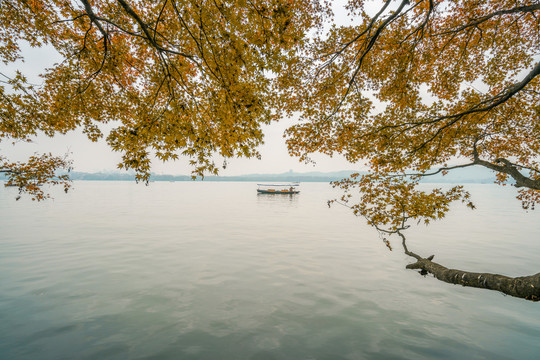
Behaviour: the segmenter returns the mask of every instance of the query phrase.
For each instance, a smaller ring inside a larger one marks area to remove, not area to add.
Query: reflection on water
[[[450,285],[403,268],[410,261],[394,243],[395,251],[388,251],[375,232],[343,207],[327,208],[326,201],[334,196],[327,184],[303,184],[300,195],[257,195],[255,183],[154,183],[147,187],[121,182],[76,182],[72,194],[57,194],[55,200],[37,204],[26,200],[13,201],[17,189],[0,189],[0,359],[142,359],[430,359],[437,358],[536,359],[540,349],[540,305],[493,292]],[[540,245],[539,213],[521,213],[509,190],[486,186],[473,186],[479,210],[474,213],[460,207],[443,222],[410,231],[410,247],[424,255],[435,253],[438,260],[449,267],[523,275],[538,272]]]
[[[272,204],[285,205],[298,202],[298,198],[302,194],[273,194],[257,193],[257,201],[259,204],[263,203]]]

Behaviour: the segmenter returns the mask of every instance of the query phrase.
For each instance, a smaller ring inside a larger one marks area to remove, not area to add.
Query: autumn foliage
[[[435,173],[444,173],[460,167],[483,166],[497,172],[499,184],[511,181],[520,188],[519,195],[524,208],[531,208],[540,198],[540,62],[540,3],[536,1],[478,1],[379,1],[377,9],[367,9],[367,1],[348,1],[348,10],[355,20],[353,25],[332,27],[329,32],[317,37],[305,50],[307,55],[301,65],[288,68],[287,76],[294,79],[282,85],[289,94],[288,111],[301,113],[301,122],[287,131],[290,152],[307,160],[312,153],[343,154],[350,162],[364,164],[372,171],[366,176],[357,175],[334,184],[346,192],[340,201],[350,206],[359,215],[366,217],[369,223],[391,232],[404,228],[407,220],[427,222],[443,217],[451,201],[460,200],[473,207],[468,193],[459,185],[447,191],[436,189],[431,192],[419,191],[417,185],[419,180]]]
[[[0,5],[0,58],[7,65],[24,56],[19,49],[22,40],[33,46],[52,46],[64,60],[44,72],[42,86],[30,85],[22,72],[0,80],[0,140],[31,140],[38,132],[52,136],[81,127],[92,141],[101,137],[100,124],[110,123],[114,125],[106,140],[113,150],[123,153],[121,168],[136,170],[138,180],[148,181],[152,157],[165,161],[189,156],[195,176],[219,171],[215,158],[258,157],[257,147],[264,140],[261,126],[293,113],[301,119],[286,132],[290,153],[305,161],[312,153],[341,154],[351,162],[371,169],[369,175],[357,175],[334,184],[344,190],[342,201],[374,225],[391,232],[404,227],[407,219],[426,222],[443,217],[452,201],[460,200],[472,207],[469,194],[459,185],[449,190],[420,191],[417,185],[420,178],[461,167],[483,166],[497,172],[500,184],[512,180],[520,189],[519,197],[528,209],[540,198],[540,83],[540,5],[538,1],[440,0],[348,1],[346,7],[352,21],[350,25],[332,17],[332,4],[309,0],[223,1],[162,0],[158,1],[112,0],[45,1],[5,0]],[[27,164],[14,164],[1,157],[0,167],[22,188],[34,193],[35,189],[24,185],[40,174],[17,170],[30,166],[54,179],[50,170],[70,164],[36,156]]]
[[[307,32],[318,25],[323,12],[318,4],[309,0],[269,1],[202,1],[196,0],[127,1],[8,0],[0,3],[0,59],[7,65],[23,58],[20,48],[23,41],[33,46],[51,46],[60,54],[63,60],[42,74],[43,84],[39,86],[29,83],[24,74],[17,72],[15,76],[2,75],[0,91],[0,140],[29,141],[39,132],[52,136],[81,127],[93,142],[103,136],[99,124],[110,123],[114,125],[106,140],[112,149],[124,154],[119,167],[136,171],[138,180],[148,181],[152,156],[165,161],[185,156],[190,158],[194,174],[216,173],[221,165],[215,163],[214,158],[258,157],[257,146],[263,142],[261,126],[279,118],[270,74],[281,72],[285,63],[306,40]],[[23,175],[7,159],[1,158],[0,168],[10,176],[9,180],[34,194],[35,190],[11,175]],[[38,156],[27,163],[49,170],[64,166],[61,162],[36,162]]]

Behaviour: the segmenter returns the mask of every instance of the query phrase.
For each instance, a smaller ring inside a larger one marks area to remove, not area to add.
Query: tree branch
[[[495,160],[495,164],[481,159],[479,157],[476,145],[474,142],[473,146],[473,150],[474,164],[478,164],[495,171],[504,173],[510,175],[516,182],[515,187],[525,187],[536,190],[540,190],[540,179],[532,179],[523,175],[517,168],[518,166],[503,158],[499,158]]]
[[[117,0],[124,9],[128,15],[134,19],[144,33],[148,42],[157,50],[161,52],[167,52],[182,56],[191,60],[195,60],[193,56],[185,53],[163,47],[157,43],[154,36],[150,35],[150,28],[129,5],[125,0]]]
[[[433,35],[436,36],[444,35],[452,33],[456,33],[466,29],[470,27],[478,27],[478,25],[496,16],[511,14],[520,13],[524,13],[533,12],[540,9],[540,4],[531,4],[533,5],[520,6],[510,9],[500,10],[474,20],[466,24],[462,25],[450,30]]]
[[[416,259],[416,262],[406,266],[407,269],[422,269],[421,274],[430,273],[439,280],[453,284],[458,284],[463,286],[487,289],[498,291],[508,295],[521,298],[532,301],[540,301],[540,273],[528,276],[514,278],[502,275],[489,273],[479,273],[447,268],[439,264],[432,261],[434,255],[424,258],[408,250],[405,237],[402,233],[398,231],[398,235],[402,238],[402,243],[405,254]]]
[[[102,34],[104,36],[105,42],[105,47],[106,45],[106,40],[108,37],[108,33],[102,26],[98,20],[100,20],[99,19],[93,11],[93,10],[88,0],[81,0],[85,8],[86,13],[90,19],[96,26]]]
[[[374,45],[381,34],[386,27],[397,18],[405,6],[409,4],[409,0],[402,0],[397,10],[384,20],[382,24],[376,28],[374,34],[366,38],[365,42],[368,42],[361,54],[351,78],[348,83],[347,88],[340,101],[335,107],[333,112],[324,119],[327,121],[336,115],[343,105],[354,84],[355,80],[361,69],[365,58]],[[367,28],[352,40],[344,45],[339,51],[335,52],[331,59],[326,63],[328,64],[332,62],[346,49],[352,44],[360,39],[362,35],[370,33],[377,19],[384,11],[390,2],[391,1],[387,1],[371,21]]]
[[[364,136],[373,135],[387,129],[391,129],[403,127],[407,127],[404,131],[411,130],[423,125],[428,125],[438,123],[445,120],[449,120],[447,123],[438,128],[436,132],[428,139],[418,146],[411,150],[409,154],[412,154],[420,150],[436,138],[446,129],[455,124],[466,116],[474,113],[487,112],[506,102],[507,101],[519,92],[537,76],[540,74],[540,62],[538,62],[532,70],[527,74],[523,80],[514,84],[503,91],[479,103],[465,111],[454,114],[439,116],[427,121],[412,122],[382,127]]]

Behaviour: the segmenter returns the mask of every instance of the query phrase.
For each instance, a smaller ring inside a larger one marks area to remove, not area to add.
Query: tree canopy
[[[309,55],[299,71],[295,68],[287,69],[294,78],[288,110],[301,112],[303,122],[288,129],[288,142],[291,153],[307,159],[311,153],[342,154],[353,163],[364,162],[373,172],[363,176],[358,175],[335,184],[347,193],[341,200],[347,202],[352,191],[360,190],[361,199],[352,205],[355,212],[366,217],[371,224],[384,226],[392,231],[403,227],[403,220],[412,219],[428,222],[443,216],[452,200],[462,200],[472,207],[468,194],[459,185],[447,191],[436,189],[430,194],[417,190],[418,179],[434,173],[446,172],[459,167],[483,166],[497,172],[498,182],[503,183],[510,178],[520,190],[519,195],[525,209],[531,207],[540,199],[540,84],[538,76],[540,72],[540,3],[536,1],[381,1],[378,13],[369,16],[363,8],[364,1],[350,1],[347,8],[358,21],[349,26],[335,26],[323,37],[317,38],[306,51]]]
[[[25,58],[19,47],[24,41],[33,46],[51,46],[58,52],[63,60],[42,73],[42,85],[30,84],[25,74],[18,71],[14,77],[2,73],[0,92],[0,140],[29,141],[39,132],[51,136],[80,128],[94,141],[103,136],[99,124],[110,122],[115,126],[106,139],[111,148],[124,154],[119,167],[136,171],[137,180],[148,181],[152,155],[163,161],[174,160],[181,155],[189,157],[195,175],[216,173],[221,164],[216,164],[214,158],[258,157],[257,146],[263,142],[261,126],[279,118],[276,93],[272,89],[272,74],[280,73],[298,47],[307,41],[307,32],[320,25],[324,10],[317,2],[308,0],[274,1],[226,1],[164,0],[158,1],[98,0],[11,0],[0,2],[0,59],[6,65]],[[36,155],[26,163],[13,163],[0,156],[0,169],[11,176],[10,181],[40,198],[44,195],[34,184],[39,173],[41,182],[50,179],[55,169],[71,167],[68,160],[50,155]]]
[[[106,138],[111,148],[124,154],[120,167],[137,171],[137,180],[148,181],[152,154],[163,161],[189,156],[195,176],[219,171],[215,158],[258,157],[257,147],[264,140],[261,125],[291,114],[299,114],[300,122],[286,131],[290,153],[308,161],[311,153],[343,154],[352,163],[367,166],[371,172],[334,183],[346,191],[342,201],[347,202],[351,191],[360,190],[361,199],[350,206],[374,225],[393,231],[403,226],[403,220],[412,219],[428,222],[444,216],[451,201],[462,200],[472,207],[468,193],[461,187],[424,193],[417,188],[420,177],[468,166],[484,166],[497,172],[499,183],[514,180],[525,209],[539,201],[540,103],[539,99],[540,5],[539,1],[439,0],[348,1],[346,6],[353,23],[345,26],[331,16],[331,4],[308,0],[226,1],[163,0],[152,2],[120,0],[56,0],[52,1],[6,0],[0,4],[0,56],[5,65],[23,58],[19,45],[25,40],[32,46],[52,46],[64,60],[43,72],[41,85],[30,84],[23,73],[1,79],[0,95],[1,113],[0,136],[1,140],[28,141],[38,132],[54,136],[81,127],[92,141],[101,137],[100,123],[113,122],[114,128]],[[35,156],[25,164],[13,163],[1,156],[0,169],[15,177],[24,190],[38,191],[28,186],[40,173],[44,182],[58,167],[70,168],[70,161],[50,155]]]

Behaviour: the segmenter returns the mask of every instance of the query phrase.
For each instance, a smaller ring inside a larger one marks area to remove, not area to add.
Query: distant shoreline
[[[355,172],[347,169],[343,171],[329,172],[325,173],[321,172],[296,173],[291,171],[279,174],[254,174],[231,176],[205,176],[203,180],[199,177],[195,180],[189,175],[178,175],[152,174],[150,178],[151,182],[166,181],[173,182],[196,181],[219,182],[328,182],[337,181],[346,178]],[[458,169],[445,176],[439,174],[424,178],[420,183],[470,183],[489,184],[495,181],[495,173],[485,168],[470,168],[468,169]],[[135,181],[135,175],[130,173],[110,172],[100,172],[96,173],[78,172],[74,171],[69,174],[72,180],[81,181]]]

